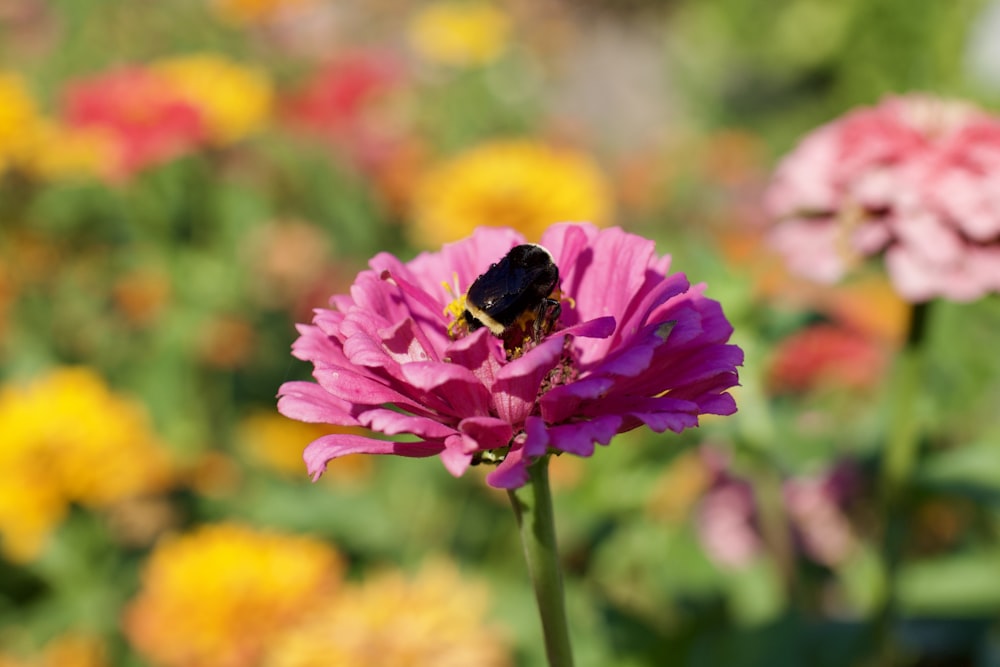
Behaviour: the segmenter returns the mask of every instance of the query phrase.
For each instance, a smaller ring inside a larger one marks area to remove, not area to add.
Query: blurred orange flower
[[[211,4],[219,17],[225,21],[238,25],[244,25],[265,22],[283,15],[314,4],[315,0],[212,0]]]
[[[97,374],[86,368],[58,369],[25,385],[9,385],[0,389],[0,433],[4,433],[0,456],[0,534],[5,555],[20,562],[33,559],[43,548],[48,536],[74,501],[93,508],[106,508],[130,498],[164,489],[171,480],[171,467],[165,449],[153,433],[143,406],[112,393]]]
[[[415,51],[426,60],[438,64],[463,67],[487,64],[497,59],[507,47],[511,21],[507,14],[489,3],[446,0],[432,3],[415,15],[409,26],[409,40]]]
[[[183,99],[201,112],[204,117],[209,140],[222,145],[236,142],[260,130],[266,122],[271,112],[273,94],[271,82],[263,70],[240,65],[220,55],[203,53],[166,59],[156,62],[151,69],[166,78]]]
[[[712,473],[709,467],[697,451],[691,451],[678,455],[659,477],[654,487],[647,504],[647,511],[653,518],[668,524],[678,524],[687,517],[711,482]]]
[[[268,532],[232,523],[205,525],[190,533],[165,540],[158,545],[143,569],[140,592],[125,611],[124,628],[128,640],[151,664],[169,667],[251,667],[258,664],[269,643],[283,631],[313,615],[319,601],[329,597],[339,585],[343,567],[341,556],[327,544],[313,538]]]
[[[505,667],[513,663],[501,633],[484,622],[489,598],[486,587],[463,580],[454,566],[443,562],[427,564],[416,576],[409,578],[398,572],[387,572],[341,590],[332,601],[278,640],[263,664],[267,667],[325,667],[332,664],[359,667],[428,667]]]
[[[418,183],[413,204],[411,238],[422,247],[436,247],[469,235],[476,228],[486,226],[510,227],[524,234],[528,241],[537,241],[545,229],[553,223],[568,221],[587,221],[602,227],[609,223],[612,206],[611,188],[596,162],[586,154],[553,147],[527,140],[505,140],[481,144],[428,172]]]
[[[132,270],[118,278],[111,289],[116,307],[131,324],[138,326],[150,325],[162,314],[170,301],[172,288],[169,275],[162,269],[145,267]]]

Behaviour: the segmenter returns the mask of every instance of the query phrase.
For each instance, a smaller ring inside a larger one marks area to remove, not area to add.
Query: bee
[[[532,339],[536,342],[553,329],[561,312],[560,301],[550,298],[559,281],[559,271],[550,252],[539,244],[523,244],[514,247],[501,259],[492,265],[472,283],[467,291],[463,316],[470,332],[485,327],[506,342],[525,337],[530,322]]]

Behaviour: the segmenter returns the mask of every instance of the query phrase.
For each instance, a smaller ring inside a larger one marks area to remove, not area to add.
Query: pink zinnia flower
[[[125,178],[146,167],[168,161],[193,150],[207,138],[205,120],[201,112],[162,76],[150,70],[139,67],[126,67],[72,83],[65,92],[63,115],[67,126],[98,131],[108,138],[115,151],[116,159],[109,169],[116,177]]]
[[[377,255],[357,278],[349,293],[331,298],[332,309],[317,309],[312,325],[302,325],[292,354],[313,364],[317,382],[289,382],[280,387],[279,411],[301,421],[365,427],[386,436],[410,435],[401,441],[338,433],[316,439],[304,452],[308,469],[315,479],[333,458],[352,453],[393,454],[415,457],[440,456],[447,469],[458,477],[474,462],[503,459],[487,480],[493,486],[512,489],[525,484],[528,464],[551,450],[590,457],[596,443],[608,444],[614,435],[644,424],[659,432],[697,426],[699,414],[732,414],[737,407],[727,390],[738,383],[736,367],[742,363],[742,350],[727,343],[732,330],[718,303],[703,296],[704,285],[691,286],[683,274],[668,275],[669,257],[657,257],[653,242],[615,228],[603,230],[582,223],[552,226],[541,239],[560,270],[562,313],[555,331],[522,350],[510,350],[485,327],[460,337],[449,336],[448,304],[512,247],[525,241],[513,229],[481,228],[469,238],[404,263],[387,253]]]
[[[772,239],[796,273],[823,282],[836,282],[863,258],[884,254],[888,272],[897,291],[909,301],[922,302],[939,296],[959,301],[974,300],[1000,287],[1000,119],[968,104],[919,95],[888,98],[877,107],[859,109],[813,132],[779,165],[765,201],[771,214],[779,219]]]

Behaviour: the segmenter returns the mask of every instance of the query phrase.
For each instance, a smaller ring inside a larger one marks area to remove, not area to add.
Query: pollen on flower
[[[445,315],[451,315],[451,320],[448,326],[448,334],[451,339],[456,339],[468,333],[467,323],[464,318],[464,313],[466,309],[466,301],[467,297],[466,293],[460,291],[457,274],[453,274],[453,285],[445,281],[441,283],[447,293],[455,297],[448,304],[443,311]]]

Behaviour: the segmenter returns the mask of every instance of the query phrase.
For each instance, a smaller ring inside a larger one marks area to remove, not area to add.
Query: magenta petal
[[[513,435],[513,430],[511,424],[504,420],[488,417],[473,417],[462,420],[458,426],[460,432],[476,443],[476,449],[483,450],[495,449],[509,445]]]
[[[455,414],[474,416],[488,414],[490,396],[488,390],[470,370],[454,364],[439,362],[415,362],[401,366],[402,375],[412,386],[424,392],[432,393],[436,399],[445,402]]]
[[[346,401],[333,397],[319,386],[311,382],[293,381],[284,383],[279,390],[278,411],[287,417],[309,423],[324,423],[345,426],[357,426],[360,422],[352,415],[353,405]]]
[[[577,422],[548,427],[548,433],[551,447],[580,456],[588,457],[593,454],[595,442],[606,446],[618,431],[622,421],[621,417],[614,415],[604,415],[588,421]]]
[[[505,357],[499,342],[485,327],[467,336],[454,341],[445,349],[443,358],[450,362],[471,370],[477,379],[486,387],[490,387],[494,384],[495,378],[500,369],[505,362]]]
[[[603,398],[614,386],[614,380],[608,377],[594,375],[584,378],[572,383],[555,387],[541,397],[540,401],[542,416],[550,423],[558,423],[568,419],[578,412],[581,404],[586,400],[593,400]]]
[[[449,473],[456,477],[460,477],[470,465],[472,458],[472,454],[468,452],[463,437],[459,435],[453,435],[445,440],[445,447],[441,454],[442,462]]]
[[[550,442],[549,431],[543,419],[536,417],[529,417],[525,422],[524,445],[524,455],[533,458],[541,456],[547,453]]]
[[[378,380],[343,367],[318,367],[313,373],[322,388],[337,398],[361,405],[379,405],[387,403],[407,404],[411,402],[409,398]]]
[[[502,462],[486,478],[488,484],[496,488],[514,489],[524,486],[528,481],[528,466],[534,461],[526,456],[524,448],[517,448],[510,451]]]
[[[568,335],[576,337],[601,339],[609,337],[614,333],[616,326],[616,321],[614,317],[609,315],[591,319],[557,331],[552,335]]]
[[[559,361],[563,350],[563,338],[551,337],[529,351],[521,357],[510,362],[499,370],[493,389],[494,403],[499,417],[513,423],[520,423],[529,415],[537,399],[542,381]]]
[[[299,337],[292,345],[292,353],[296,358],[307,361],[311,361],[321,359],[342,358],[343,356],[339,349],[339,345],[333,342],[328,335],[315,326],[305,325],[298,325]]]
[[[440,440],[454,434],[455,430],[442,424],[435,419],[407,414],[384,408],[373,408],[364,411],[358,416],[358,420],[364,426],[374,431],[388,435],[395,435],[405,433],[410,433],[426,439]]]
[[[321,476],[330,460],[349,454],[391,454],[418,458],[436,455],[444,449],[444,445],[427,442],[400,442],[381,440],[350,434],[330,434],[319,438],[308,445],[303,454],[307,469],[314,480]]]

